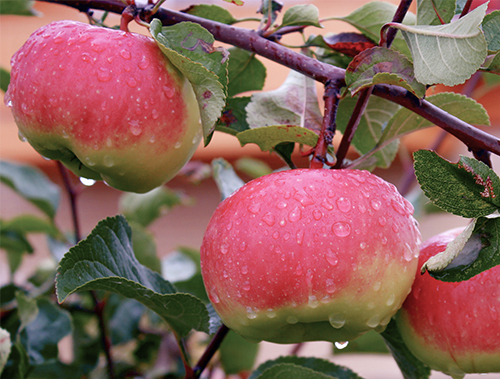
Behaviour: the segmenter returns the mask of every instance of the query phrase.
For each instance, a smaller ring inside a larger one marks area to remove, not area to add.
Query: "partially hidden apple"
[[[105,180],[109,185],[124,191],[147,192],[171,179],[192,156],[201,138],[200,114],[194,92],[190,83],[167,59],[152,38],[137,34],[70,21],[57,21],[36,30],[12,58],[11,80],[4,102],[11,108],[22,139],[28,141],[43,157],[59,160],[77,175],[97,180]]]
[[[443,282],[433,278],[427,273],[423,275],[417,274],[412,290],[396,317],[398,328],[406,345],[413,354],[432,369],[440,371],[457,378],[461,378],[467,373],[500,372],[500,266],[496,266],[473,277],[467,281],[457,282]],[[463,230],[458,228],[437,235],[423,243],[419,260],[419,267],[431,257],[445,250],[447,245]]]
[[[262,340],[279,343],[293,343],[316,340],[337,341],[349,341],[372,329],[383,330],[409,293],[417,268],[420,234],[412,216],[413,208],[397,191],[393,185],[366,171],[313,169],[298,169],[278,172],[250,181],[221,203],[213,215],[204,236],[201,249],[201,268],[206,289],[212,304],[226,326],[253,342]]]

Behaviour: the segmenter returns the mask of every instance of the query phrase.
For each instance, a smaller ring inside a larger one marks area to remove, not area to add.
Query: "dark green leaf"
[[[70,317],[68,313],[45,298],[40,298],[36,303],[38,310],[36,318],[25,326],[20,333],[21,340],[25,346],[31,363],[37,365],[58,357],[58,342],[65,336],[70,333],[72,328]]]
[[[482,70],[492,74],[500,75],[500,53],[497,53],[488,63],[487,67],[483,67]]]
[[[279,155],[290,168],[295,168],[295,166],[292,160],[292,154],[295,148],[295,143],[291,142],[286,142],[278,144],[274,147],[274,151]]]
[[[13,343],[9,357],[6,365],[0,377],[2,379],[27,379],[30,369],[29,358],[26,351],[21,342],[17,341]]]
[[[430,368],[425,365],[412,354],[404,343],[394,320],[391,320],[386,329],[381,334],[398,365],[405,379],[429,379],[431,371]]]
[[[161,262],[157,254],[156,243],[153,234],[140,224],[135,222],[129,222],[132,229],[132,244],[135,255],[140,264],[141,264],[156,272],[161,273]]]
[[[192,205],[192,200],[182,192],[172,190],[163,186],[143,194],[131,193],[126,193],[120,197],[119,206],[119,211],[126,217],[129,222],[135,222],[145,227],[149,225],[161,216],[165,214],[173,208],[179,205]]]
[[[488,47],[489,51],[495,52],[500,50],[500,10],[496,10],[485,16],[482,23],[482,28]]]
[[[2,0],[0,3],[0,15],[10,15],[33,16],[39,16],[40,14],[33,9],[34,1],[30,0]]]
[[[441,25],[441,20],[445,23],[449,23],[452,19],[455,14],[455,0],[417,0],[417,25]]]
[[[24,235],[28,233],[43,233],[55,238],[56,237],[61,237],[61,233],[57,227],[54,223],[47,220],[31,214],[25,214],[16,217],[7,221],[3,221],[1,224],[1,230],[7,232],[16,232]]]
[[[101,340],[99,334],[95,328],[95,315],[92,313],[87,313],[77,311],[72,312],[73,330],[72,336],[74,361],[78,363],[80,370],[87,374],[93,370],[97,366],[102,349]]]
[[[207,30],[196,23],[184,22],[164,28],[158,19],[153,19],[150,28],[150,32],[163,52],[174,65],[186,76],[193,86],[198,102],[202,121],[204,138],[206,144],[223,109],[227,92],[227,61],[225,53],[213,48],[214,38]]]
[[[222,343],[219,349],[221,364],[227,376],[228,375],[237,374],[243,372],[250,372],[254,365],[260,345],[256,343],[249,342],[233,331],[229,331]]]
[[[480,217],[477,221],[471,236],[458,256],[442,271],[435,271],[429,272],[433,277],[439,280],[449,282],[455,282],[467,280],[480,273],[500,264],[500,218],[492,218]]]
[[[235,172],[233,168],[228,162],[221,158],[219,158],[212,161],[213,175],[215,181],[221,194],[222,200],[228,197],[235,191],[245,184],[238,176]]]
[[[26,296],[23,292],[20,291],[15,293],[17,303],[17,307],[18,315],[20,321],[19,332],[23,330],[26,326],[35,320],[37,316],[39,311],[36,299],[31,299]]]
[[[236,160],[235,165],[236,169],[248,175],[252,178],[256,178],[270,174],[273,170],[266,162],[262,160],[249,157],[243,157]]]
[[[318,8],[314,5],[310,4],[302,4],[293,6],[287,9],[283,16],[283,21],[280,27],[287,26],[296,26],[309,25],[314,26],[321,27],[319,20],[319,12]]]
[[[160,347],[162,340],[162,336],[153,334],[146,334],[141,338],[137,340],[137,346],[134,352],[134,356],[138,361],[150,364],[154,362],[158,357],[158,351]]]
[[[229,11],[223,8],[216,5],[200,4],[191,6],[184,11],[189,14],[211,20],[230,25],[238,21],[233,17]]]
[[[326,378],[349,379],[362,379],[350,369],[322,359],[291,356],[287,356],[278,358],[274,360],[268,361],[260,365],[252,374],[249,379],[255,379],[274,378],[274,376],[267,376],[272,373],[276,373],[276,377],[283,378],[308,378],[307,373],[311,374],[310,378]],[[291,376],[285,376],[288,371]],[[300,369],[296,371],[296,366]]]
[[[21,196],[35,205],[51,218],[54,218],[56,212],[59,205],[60,197],[60,192],[59,187],[50,181],[42,172],[35,168],[5,161],[0,161],[0,181],[9,186]]]
[[[285,142],[291,142],[298,143],[310,146],[315,146],[319,136],[314,132],[308,129],[299,126],[287,125],[275,125],[251,129],[238,133],[237,137],[241,145],[243,146],[249,143],[254,143],[258,145],[262,151],[269,151],[279,144]]]
[[[450,163],[431,151],[421,150],[414,153],[415,163],[415,173],[418,181],[426,196],[435,204],[446,211],[463,217],[474,218],[488,215],[497,210],[500,204],[500,200],[497,196],[500,190],[500,180],[493,170],[483,163],[474,159],[462,156],[457,164]]]
[[[109,320],[108,325],[112,344],[115,345],[126,343],[137,337],[139,330],[139,323],[146,309],[142,304],[132,299],[124,299],[119,296],[114,296],[113,298],[117,303],[114,307],[108,319]],[[108,299],[107,307],[111,303]]]
[[[134,256],[131,240],[131,229],[122,216],[108,218],[100,222],[87,238],[71,249],[61,260],[56,279],[56,284],[58,300],[62,303],[70,293],[86,290],[107,290],[138,301],[161,316],[177,333],[181,337],[185,336],[193,329],[201,331],[208,331],[208,315],[205,307],[200,300],[191,295],[178,293],[173,285],[163,279],[160,275],[141,265]]]
[[[6,230],[2,227],[0,230],[0,248],[4,249],[10,254],[16,254],[22,256],[23,253],[33,253],[34,249],[33,248],[27,239],[25,235],[19,232],[10,230]]]
[[[4,68],[0,67],[0,91],[1,89],[4,93],[7,91],[9,83],[10,83],[10,73],[6,70]]]
[[[10,283],[0,287],[0,307],[4,308],[5,307],[16,299],[16,292],[20,291],[22,292],[21,288],[17,286],[17,285],[13,283]]]
[[[255,90],[262,90],[266,77],[266,68],[255,56],[255,54],[239,48],[234,47],[229,49],[228,82],[228,96],[231,97],[243,92]]]
[[[238,97],[234,98],[229,98],[223,111],[222,115],[218,121],[215,129],[229,134],[235,135],[239,132],[249,129],[249,126],[246,119],[247,117],[246,107],[252,98],[249,97]]]
[[[52,361],[37,365],[36,365],[30,373],[29,379],[51,379],[55,378],[74,379],[80,379],[84,378],[86,373],[79,367],[77,363],[69,365],[58,361]]]
[[[424,98],[426,87],[415,80],[412,62],[402,54],[394,50],[382,47],[375,47],[370,49],[365,50],[357,55],[351,62],[346,71],[346,84],[352,95],[364,88],[379,84],[389,84],[403,87],[419,98]]]

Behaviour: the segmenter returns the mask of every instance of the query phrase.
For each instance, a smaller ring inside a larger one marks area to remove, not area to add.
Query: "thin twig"
[[[215,353],[219,348],[222,342],[229,331],[229,327],[228,329],[223,323],[212,339],[210,343],[206,349],[205,349],[204,353],[197,363],[193,370],[193,377],[186,377],[186,379],[195,379],[199,378],[201,374],[207,366],[210,361]]]

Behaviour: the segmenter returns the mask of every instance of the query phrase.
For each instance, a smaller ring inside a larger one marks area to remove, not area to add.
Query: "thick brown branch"
[[[253,52],[299,72],[324,84],[329,80],[337,82],[340,86],[344,83],[345,71],[339,68],[306,56],[264,38],[254,31],[223,24],[172,10],[161,9],[155,16],[161,20],[164,25],[170,25],[185,21],[197,22],[211,32],[217,40]],[[388,85],[378,85],[374,87],[373,94],[401,105],[427,119],[456,137],[474,151],[484,149],[500,156],[500,143],[499,139],[468,124],[436,107],[424,100],[419,100],[402,88]],[[103,10],[115,13],[121,13],[126,6],[118,0],[38,0],[41,1],[62,4],[84,11],[91,9]]]

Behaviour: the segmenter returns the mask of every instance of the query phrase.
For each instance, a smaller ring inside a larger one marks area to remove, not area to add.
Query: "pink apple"
[[[60,160],[77,175],[98,180],[102,179],[112,186],[125,191],[146,192],[162,184],[173,177],[193,155],[201,136],[200,116],[194,92],[190,83],[166,58],[151,37],[69,21],[57,21],[35,31],[12,59],[11,82],[4,101],[12,110],[21,138],[27,140],[43,157]]]
[[[417,274],[412,290],[396,317],[398,327],[403,339],[412,353],[431,368],[459,378],[466,373],[500,372],[500,266],[496,266],[465,281],[453,283],[443,282],[433,278],[427,272],[423,275]],[[438,235],[425,242],[422,246],[419,262],[420,266],[429,258],[445,250],[446,246],[461,232],[460,227]]]
[[[249,182],[220,204],[209,223],[201,248],[201,261],[204,283],[211,302],[224,323],[247,339],[254,341],[264,340],[279,343],[293,343],[312,340],[345,341],[351,340],[372,329],[383,330],[409,293],[417,267],[420,235],[412,216],[413,208],[397,191],[393,185],[366,171],[310,169],[298,169],[274,173]]]

